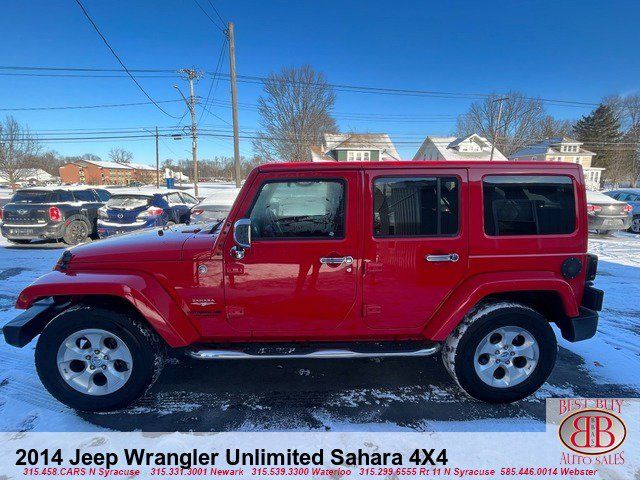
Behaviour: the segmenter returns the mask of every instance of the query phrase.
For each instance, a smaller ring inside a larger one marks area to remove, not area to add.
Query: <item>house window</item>
[[[347,154],[347,161],[369,161],[370,159],[370,152],[368,151],[348,151]]]

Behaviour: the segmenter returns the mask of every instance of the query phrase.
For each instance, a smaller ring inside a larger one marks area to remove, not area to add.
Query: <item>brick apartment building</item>
[[[68,163],[60,167],[60,179],[63,184],[111,185],[129,185],[134,182],[140,182],[144,184],[156,183],[156,169],[148,165],[134,164],[122,164],[114,162],[102,161],[79,160],[74,162]]]

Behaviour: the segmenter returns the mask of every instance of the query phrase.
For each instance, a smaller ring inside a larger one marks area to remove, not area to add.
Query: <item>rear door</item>
[[[363,292],[363,315],[366,323],[371,327],[391,330],[423,327],[447,296],[465,276],[468,266],[468,230],[465,220],[468,209],[467,170],[458,168],[415,170],[408,168],[400,175],[389,175],[388,171],[366,171],[365,176],[365,194],[368,199],[364,213],[365,237]]]
[[[335,328],[357,308],[357,260],[359,256],[359,224],[358,207],[360,196],[360,177],[357,171],[324,171],[322,172],[272,173],[261,175],[253,184],[241,207],[239,218],[250,218],[252,223],[252,243],[241,260],[233,258],[231,251],[235,244],[231,235],[224,244],[225,265],[225,291],[228,321],[238,329],[250,328],[254,336],[278,338],[307,338],[323,332],[335,333]]]

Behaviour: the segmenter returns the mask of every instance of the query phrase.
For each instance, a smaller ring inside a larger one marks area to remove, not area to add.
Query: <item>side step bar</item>
[[[234,360],[257,359],[321,359],[389,357],[405,357],[428,356],[437,353],[440,349],[440,344],[434,343],[426,344],[422,343],[420,348],[392,348],[388,349],[380,348],[381,344],[376,344],[377,348],[369,349],[363,348],[361,344],[356,349],[346,348],[324,348],[320,346],[311,348],[282,347],[276,348],[266,346],[263,348],[235,349],[231,346],[227,348],[207,348],[186,350],[186,354],[194,359],[205,360]]]

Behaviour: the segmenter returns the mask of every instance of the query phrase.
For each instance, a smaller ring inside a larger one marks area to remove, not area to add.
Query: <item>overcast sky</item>
[[[236,24],[237,71],[242,75],[264,76],[282,66],[308,64],[325,73],[330,83],[477,94],[521,90],[530,96],[595,103],[607,94],[636,92],[640,86],[640,7],[637,1],[514,2],[338,1],[272,1],[211,0],[223,18]],[[214,71],[224,36],[192,0],[84,0],[84,5],[129,68],[174,69],[185,67]],[[2,2],[0,58],[1,66],[38,66],[120,68],[73,0],[32,0],[19,2]],[[339,91],[335,108],[342,131],[389,132],[403,158],[411,158],[426,135],[448,134],[455,128],[455,116],[465,112],[472,99],[379,95]],[[146,98],[129,78],[83,78],[4,75],[16,71],[0,70],[0,108],[47,107],[146,102]],[[117,130],[176,126],[179,122],[150,105],[121,108],[9,112],[44,138],[76,129]],[[46,146],[63,154],[95,153],[104,157],[114,145],[134,151],[136,162],[153,163],[153,141],[149,139],[90,142],[54,142]],[[206,114],[201,123],[223,134],[230,130],[229,85],[224,79],[218,84],[212,114]],[[251,132],[259,126],[254,106],[261,86],[239,82],[240,127]],[[186,82],[166,74],[147,79],[141,73],[138,80],[155,100],[178,100],[172,85],[178,82],[186,93]],[[202,138],[199,156],[232,155],[232,142],[227,138]],[[190,142],[167,139],[160,144],[161,157],[184,158],[189,156]],[[574,119],[588,112],[589,108],[549,106],[548,111],[560,118]],[[178,102],[161,105],[172,115],[180,117],[185,109]],[[212,80],[205,76],[197,85],[197,94],[206,97]],[[215,21],[219,21],[207,0],[197,0]],[[251,144],[242,141],[242,154],[251,155]],[[223,73],[228,73],[228,56],[224,57]]]

